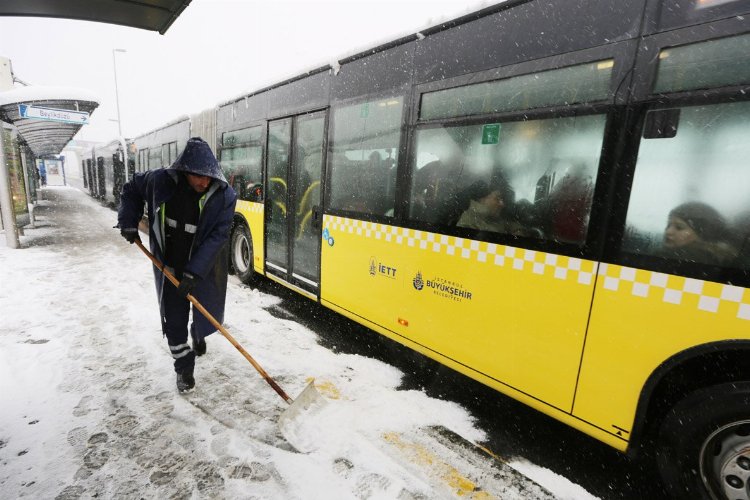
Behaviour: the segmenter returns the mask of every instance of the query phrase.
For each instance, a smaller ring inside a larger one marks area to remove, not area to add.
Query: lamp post
[[[119,93],[117,81],[116,58],[116,52],[121,52],[123,53],[128,52],[124,49],[117,49],[113,49],[113,61],[116,96],[117,114],[118,132],[118,138],[120,142],[122,151],[122,159],[124,171],[124,175],[126,180],[129,178],[128,171],[127,146],[122,134],[119,97]]]
[[[128,52],[124,49],[113,49],[112,54],[113,52],[113,60],[114,74],[116,95],[117,115],[118,128],[119,136],[122,137],[121,120],[120,115],[120,111],[119,94],[117,81],[116,58],[116,52],[121,52],[123,53]]]

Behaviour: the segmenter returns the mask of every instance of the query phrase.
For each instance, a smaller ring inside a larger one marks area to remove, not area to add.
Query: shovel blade
[[[312,380],[300,394],[281,415],[278,422],[278,426],[281,433],[288,443],[301,453],[309,453],[318,448],[314,442],[314,425],[304,425],[309,423],[305,421],[321,410],[327,403],[325,398],[317,391]]]

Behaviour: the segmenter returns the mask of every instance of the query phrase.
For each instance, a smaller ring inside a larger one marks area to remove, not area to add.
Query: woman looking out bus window
[[[667,226],[665,230],[661,255],[667,257],[718,265],[726,265],[734,259],[736,253],[732,246],[727,242],[728,229],[723,217],[712,207],[704,203],[696,202],[688,202],[678,206],[669,213]]]

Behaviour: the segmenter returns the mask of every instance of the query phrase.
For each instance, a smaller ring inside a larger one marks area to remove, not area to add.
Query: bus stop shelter
[[[8,246],[14,248],[19,247],[16,211],[28,207],[30,218],[33,223],[33,208],[31,192],[35,185],[36,159],[56,156],[88,120],[89,115],[99,106],[99,99],[86,90],[55,87],[40,87],[28,86],[0,92],[0,121],[11,125],[12,129],[8,132],[4,126],[0,138],[0,210]]]

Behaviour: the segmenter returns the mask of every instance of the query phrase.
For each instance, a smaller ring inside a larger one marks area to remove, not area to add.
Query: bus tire
[[[656,459],[662,479],[667,490],[674,498],[728,499],[733,500],[750,498],[750,381],[718,385],[698,390],[677,403],[667,414],[659,430]]]
[[[237,224],[232,233],[230,250],[231,262],[235,273],[242,282],[246,284],[252,283],[254,279],[253,260],[253,247],[249,229],[243,224]]]

